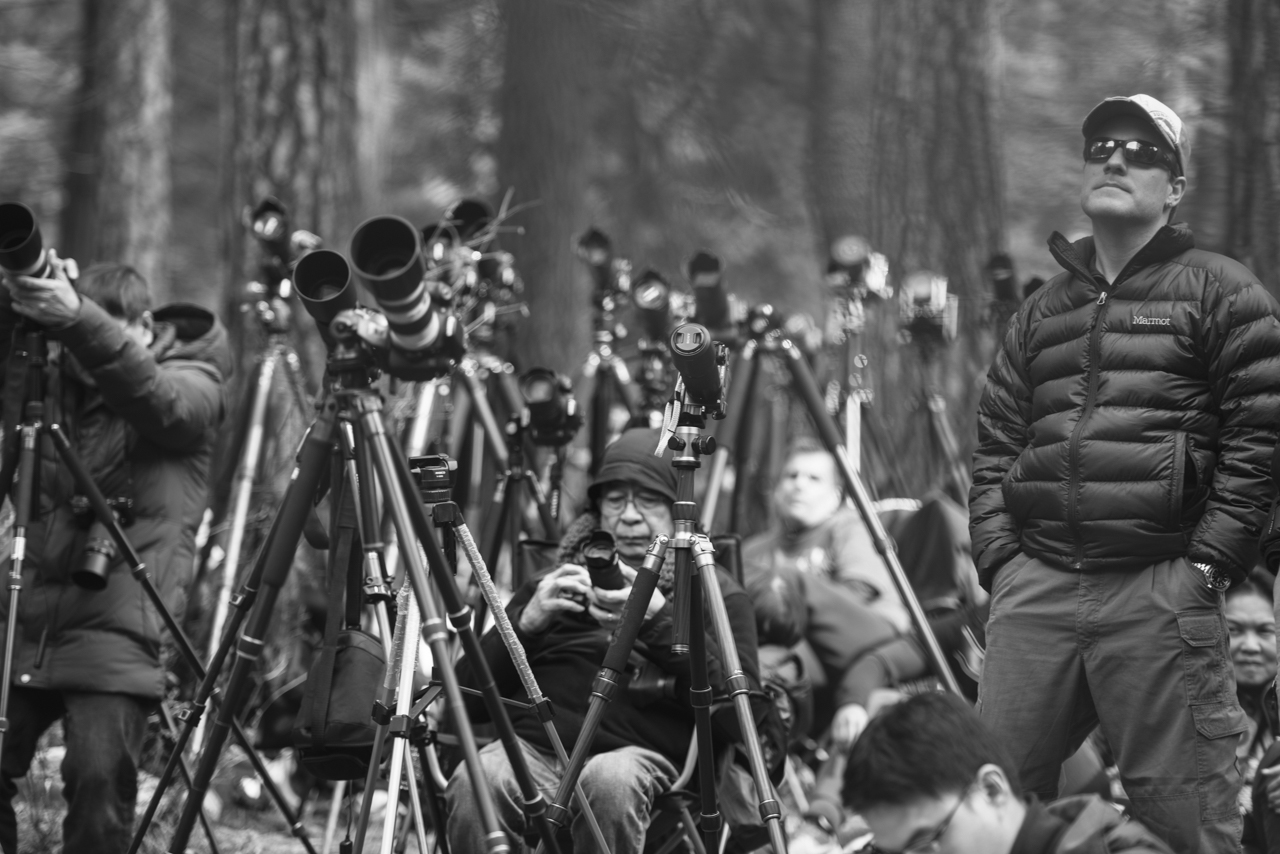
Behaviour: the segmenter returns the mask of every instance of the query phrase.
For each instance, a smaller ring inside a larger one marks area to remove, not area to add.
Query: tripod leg
[[[427,752],[429,748],[426,744],[420,743],[416,745],[419,764],[423,770],[422,777],[424,790],[423,795],[435,834],[435,843],[442,854],[449,854],[446,831],[446,818],[441,799],[442,795],[436,783],[431,767],[431,760]],[[424,842],[420,850],[424,854],[429,850]]]
[[[0,756],[7,736],[11,680],[19,610],[19,599],[22,586],[22,575],[26,562],[27,535],[31,520],[33,505],[38,498],[35,494],[38,453],[39,421],[33,421],[22,426],[16,479],[12,492],[15,514],[12,553],[8,580],[9,598],[3,666],[0,675]]]
[[[289,573],[305,521],[333,444],[336,421],[336,403],[331,399],[326,401],[301,450],[298,463],[277,516],[277,530],[262,558],[265,568],[262,581],[263,589],[236,647],[236,659],[227,682],[218,718],[211,730],[170,845],[170,854],[184,854],[198,811],[217,767],[219,756],[235,720],[235,715],[248,697],[252,673],[262,652],[278,594]]]
[[[705,846],[710,850],[716,850],[724,821],[718,807],[715,774],[715,755],[711,727],[712,690],[709,683],[705,627],[703,623],[703,589],[695,582],[687,586],[690,678],[690,702],[695,716],[695,732],[698,744],[697,766],[702,807],[701,826]],[[676,576],[690,576],[694,571],[694,560],[688,546],[682,546],[676,554]],[[751,740],[745,727],[742,732],[744,740]],[[734,638],[730,634],[728,644],[735,645]],[[723,638],[718,638],[722,647],[726,644]],[[726,657],[726,669],[730,666]]]
[[[543,694],[533,674],[523,647],[516,634],[469,529],[464,522],[459,521],[455,526],[460,540],[483,594],[495,618],[495,625],[514,664],[518,675],[559,761],[567,767],[570,759],[552,719],[553,713],[550,702]],[[608,851],[607,841],[581,786],[574,785],[575,799],[588,827],[601,851]],[[657,582],[656,571],[651,579],[654,587]],[[652,596],[652,587],[647,594]]]
[[[412,546],[416,535],[427,549],[434,548],[443,574],[452,582],[419,501],[407,502],[405,493],[412,488],[416,499],[416,488],[404,460],[395,456],[396,446],[388,440],[381,418],[380,401],[366,396],[355,401],[361,412],[360,424],[364,440],[368,442],[374,464],[394,523],[409,581],[424,616],[423,634],[432,652],[433,662],[439,671],[449,705],[454,711],[465,762],[485,832],[486,845],[491,854],[509,851],[510,847],[499,823],[496,810],[481,765],[478,751],[448,647],[448,632],[432,595],[420,551]],[[416,532],[410,514],[410,506],[422,513],[423,530]],[[464,611],[461,625],[455,624],[460,632],[471,627]],[[464,635],[475,636],[469,630]]]
[[[208,820],[202,809],[199,817],[200,825],[209,845],[211,854],[218,854],[216,840],[209,825]],[[162,701],[159,705],[160,713],[166,728],[176,740],[178,729],[175,721],[169,710]],[[189,788],[191,782],[191,775],[185,761],[181,759],[181,753],[175,753],[179,758],[179,766],[184,781]]]
[[[709,607],[712,623],[727,677],[726,689],[734,703],[760,805],[760,813],[766,824],[774,851],[782,853],[786,851],[786,842],[782,827],[780,807],[770,780],[749,700],[749,682],[743,670],[716,572],[713,547],[704,535],[694,537],[692,549],[701,579],[702,598]],[[705,634],[702,630],[703,608],[695,607],[691,612],[696,625],[691,632],[691,640],[705,642]],[[719,827],[714,837],[707,833],[708,828],[703,824],[709,850],[718,845]],[[699,754],[699,767],[701,772],[704,756]],[[702,668],[705,676],[705,656],[701,656]],[[693,661],[696,668],[699,660],[695,651]],[[709,727],[710,717],[708,709],[707,722]],[[708,753],[708,765],[712,759]]]
[[[950,692],[960,695],[960,689],[900,563],[893,544],[873,508],[870,497],[840,442],[839,430],[827,411],[813,375],[803,355],[793,343],[785,339],[782,343],[784,359],[823,443],[835,459],[851,496],[901,597],[938,678]]]
[[[701,526],[704,531],[712,531],[723,488],[723,482],[731,456],[735,455],[745,431],[743,424],[748,415],[747,404],[754,392],[759,362],[756,358],[757,342],[751,340],[744,345],[735,367],[735,380],[730,387],[722,433],[733,438],[728,441],[718,442],[704,499]],[[741,476],[739,468],[736,473]]]
[[[279,347],[273,347],[267,351],[258,366],[250,407],[249,420],[233,482],[230,526],[228,531],[226,553],[223,561],[221,582],[219,586],[210,633],[210,658],[221,638],[222,628],[227,618],[232,590],[236,581],[253,487],[256,480],[263,444],[266,410],[273,385],[276,364],[280,356]],[[196,745],[201,741],[197,732]]]
[[[469,394],[472,410],[480,423],[487,447],[492,455],[497,468],[504,469],[508,467],[508,452],[504,432],[498,423],[489,402],[484,384],[474,373],[460,372]]]
[[[413,679],[416,657],[416,640],[420,631],[419,617],[416,604],[406,597],[406,606],[403,616],[404,628],[402,632],[397,625],[397,634],[401,642],[396,659],[398,682],[396,698],[396,717],[392,720],[399,723],[405,728],[393,742],[389,768],[387,788],[388,800],[384,821],[380,852],[384,854],[390,854],[395,838],[395,827],[398,811],[401,777],[407,756],[408,736],[406,714],[412,704]],[[413,770],[410,762],[409,774],[412,779]],[[411,542],[407,541],[408,547],[413,547]]]

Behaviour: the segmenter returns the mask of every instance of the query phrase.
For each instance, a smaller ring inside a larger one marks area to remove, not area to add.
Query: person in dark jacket
[[[1122,854],[1169,854],[1169,847],[1134,819],[1127,819],[1115,806],[1094,795],[1075,796],[1045,805],[1033,797],[1025,798],[1002,738],[986,728],[965,701],[954,695],[927,692],[889,708],[872,721],[853,747],[844,780],[844,796],[850,808],[860,813],[873,833],[872,843],[861,850],[874,854],[927,851],[942,854]]]
[[[1072,243],[1055,233],[1049,249],[1065,270],[1030,297],[1011,321],[981,398],[970,510],[971,532],[981,582],[993,593],[979,706],[983,720],[1006,740],[1025,788],[1047,800],[1055,795],[1061,764],[1099,722],[1113,750],[1134,813],[1179,851],[1239,851],[1240,829],[1235,745],[1246,724],[1231,675],[1222,593],[1251,569],[1273,491],[1268,475],[1280,414],[1280,308],[1245,266],[1197,248],[1186,224],[1168,224],[1186,189],[1186,131],[1171,109],[1147,95],[1106,99],[1086,117],[1081,201],[1095,234]]]
[[[26,374],[25,363],[9,353],[18,314],[46,329],[50,344],[44,421],[61,424],[103,494],[130,500],[132,520],[126,531],[170,611],[181,614],[193,567],[195,533],[205,506],[205,487],[215,431],[224,414],[224,381],[232,368],[225,332],[211,313],[194,306],[172,306],[152,313],[148,284],[136,271],[124,265],[99,265],[85,270],[74,288],[58,265],[54,279],[7,276],[0,292],[0,353],[4,353],[4,442],[15,442]],[[7,731],[0,772],[0,844],[7,854],[17,851],[17,827],[11,799],[32,761],[41,733],[62,718],[66,750],[62,769],[68,811],[63,830],[65,852],[124,852],[129,845],[135,806],[137,766],[149,713],[163,695],[162,623],[127,566],[117,558],[109,567],[104,590],[76,586],[70,577],[83,561],[89,521],[77,506],[75,484],[46,439],[41,439],[38,507],[33,514],[19,600]],[[0,608],[0,623],[8,618],[7,594]]]
[[[506,609],[538,684],[555,709],[554,723],[564,744],[571,747],[579,736],[591,689],[631,586],[612,591],[593,587],[579,550],[597,527],[612,533],[629,582],[656,534],[673,532],[672,506],[676,498],[676,476],[668,455],[657,458],[658,430],[631,429],[608,447],[588,493],[593,509],[571,525],[562,540],[556,567],[520,587]],[[608,705],[580,781],[613,854],[640,854],[654,797],[669,789],[686,757],[694,726],[688,695],[688,660],[671,654],[674,551],[669,551],[631,659],[638,672]],[[458,766],[446,789],[450,849],[458,854],[486,851],[474,794],[464,765]],[[508,838],[516,839],[525,832],[520,793],[501,743],[493,742],[480,751],[486,779]],[[537,784],[549,798],[559,783],[559,768],[546,732],[534,713],[512,708],[511,716]],[[727,573],[719,572],[724,600],[744,671],[753,690],[759,689],[754,619],[746,593]],[[481,638],[486,657],[502,695],[528,700],[510,657],[495,629]],[[714,633],[708,629],[709,677],[713,690],[722,691],[725,677]],[[597,847],[576,807],[571,807],[574,851],[594,851]],[[738,735],[731,709],[717,715],[721,742]],[[474,672],[464,657],[458,665],[462,684],[473,684]],[[664,691],[639,691],[640,683],[668,683]]]

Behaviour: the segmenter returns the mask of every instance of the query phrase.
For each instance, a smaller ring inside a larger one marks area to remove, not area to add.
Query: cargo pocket
[[[1188,705],[1194,706],[1227,703],[1231,684],[1227,671],[1228,662],[1226,630],[1220,612],[1213,610],[1179,611],[1176,616],[1183,647],[1184,680]]]
[[[1198,771],[1198,784],[1201,822],[1214,822],[1226,820],[1238,815],[1239,806],[1234,795],[1234,786],[1222,785],[1231,778],[1230,772],[1235,766],[1235,744],[1239,735],[1247,730],[1246,713],[1234,702],[1197,705],[1191,708],[1195,728],[1198,736],[1196,748]]]

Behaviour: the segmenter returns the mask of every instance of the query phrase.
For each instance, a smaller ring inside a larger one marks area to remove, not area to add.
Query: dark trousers
[[[1157,563],[1139,571],[1079,573],[1064,571],[1023,555],[1013,558],[994,578],[979,706],[981,718],[1008,748],[1026,790],[1047,802],[1056,797],[1061,766],[1098,724],[1113,750],[1133,814],[1180,854],[1240,852],[1241,821],[1236,797],[1241,783],[1234,752],[1247,720],[1237,701],[1221,595],[1211,590],[1185,559]]]
[[[10,696],[9,725],[0,766],[0,846],[6,854],[18,853],[17,824],[12,799],[17,791],[16,781],[25,776],[33,759],[40,736],[59,718],[63,719],[66,752],[61,767],[68,810],[63,825],[63,849],[66,854],[85,852],[108,854],[127,851],[131,840],[137,790],[137,767],[147,727],[148,714],[155,702],[124,694],[49,691],[14,687]]]

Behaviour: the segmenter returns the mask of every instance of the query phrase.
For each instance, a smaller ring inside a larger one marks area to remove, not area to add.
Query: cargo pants
[[[1048,801],[1056,797],[1061,765],[1099,724],[1114,752],[1133,815],[1181,854],[1240,852],[1241,821],[1236,796],[1242,781],[1235,765],[1235,745],[1247,722],[1236,698],[1222,594],[1212,591],[1186,559],[1158,562],[1139,571],[1081,573],[1059,569],[1025,554],[1017,556],[998,570],[993,582],[985,664],[979,692],[979,715],[1008,748],[1026,791]]]

